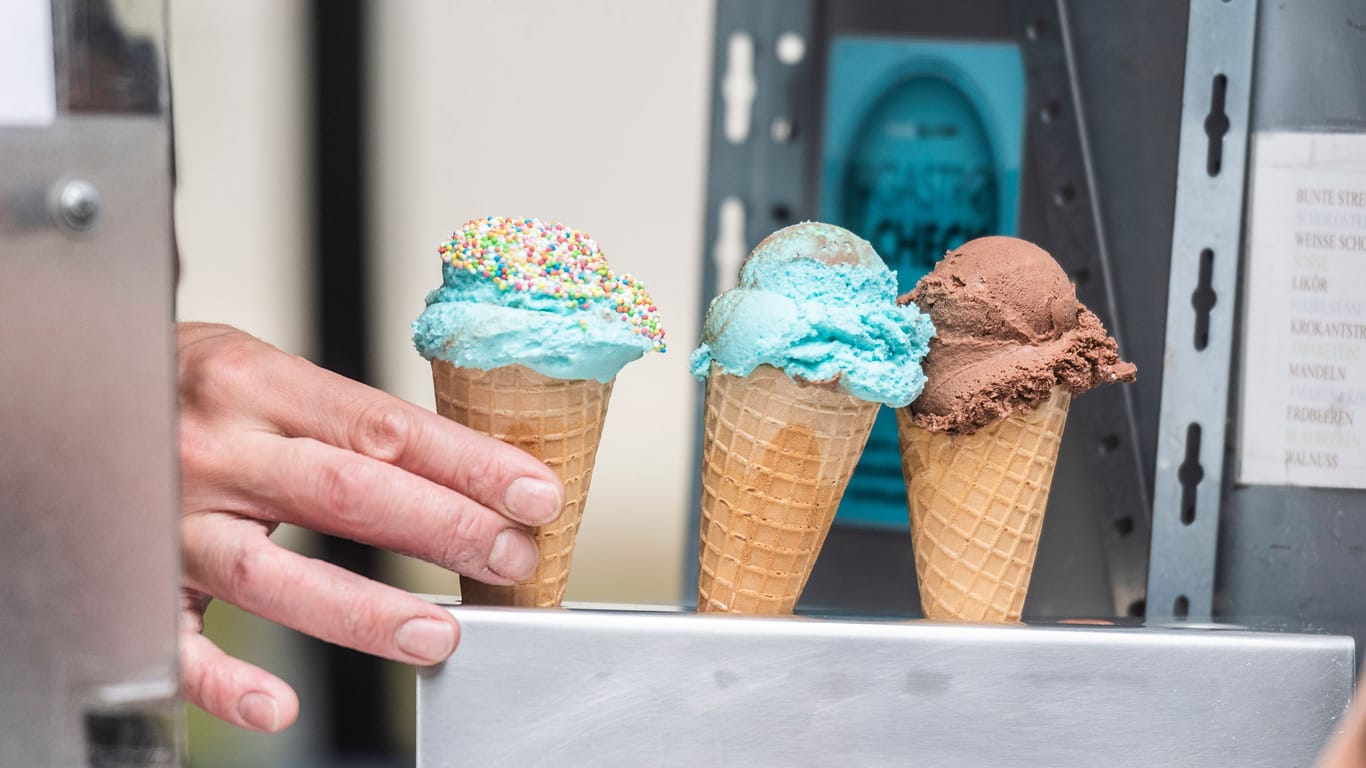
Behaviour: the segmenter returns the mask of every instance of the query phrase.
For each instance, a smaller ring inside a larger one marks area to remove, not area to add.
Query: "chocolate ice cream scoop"
[[[1045,250],[1018,238],[996,236],[976,239],[951,252],[907,294],[898,298],[898,304],[914,302],[933,319],[937,332],[922,363],[928,381],[921,395],[909,407],[918,426],[937,432],[968,433],[1014,414],[1030,410],[1047,399],[1055,386],[1066,386],[1074,396],[1103,383],[1135,380],[1136,366],[1119,358],[1116,342],[1107,334],[1098,317],[1079,302],[1065,272]]]

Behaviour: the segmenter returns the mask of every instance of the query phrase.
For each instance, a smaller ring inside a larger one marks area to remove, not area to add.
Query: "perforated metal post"
[[[1191,0],[1166,331],[1166,348],[1153,510],[1153,533],[1149,565],[1147,612],[1148,620],[1212,618],[1232,351],[1235,340],[1235,313],[1242,221],[1257,10],[1257,0]]]

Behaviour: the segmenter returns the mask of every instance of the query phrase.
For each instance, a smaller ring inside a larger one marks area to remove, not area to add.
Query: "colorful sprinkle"
[[[442,259],[453,267],[490,278],[499,291],[521,291],[563,300],[568,308],[586,310],[591,300],[605,300],[620,320],[651,341],[656,351],[665,352],[664,333],[657,320],[657,308],[644,287],[628,274],[616,275],[610,268],[597,243],[586,235],[563,225],[529,218],[488,217],[467,222],[438,248]],[[579,325],[586,330],[587,320],[580,320]]]

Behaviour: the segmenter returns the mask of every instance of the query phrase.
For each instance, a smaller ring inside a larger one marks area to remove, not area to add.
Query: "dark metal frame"
[[[373,372],[367,343],[371,314],[367,288],[369,227],[366,191],[368,102],[366,88],[369,51],[366,21],[368,4],[361,0],[313,0],[310,15],[312,82],[312,161],[314,306],[317,364],[357,381],[370,382]],[[325,742],[334,759],[398,759],[398,743],[384,715],[386,662],[366,654],[309,639],[319,646],[320,677],[326,690]],[[373,547],[340,538],[319,535],[322,558],[365,576],[377,577],[381,559]]]

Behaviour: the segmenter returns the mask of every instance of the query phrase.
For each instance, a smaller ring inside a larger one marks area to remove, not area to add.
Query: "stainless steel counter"
[[[444,666],[419,672],[417,766],[829,766],[923,765],[930,766],[1283,766],[1310,765],[1350,699],[1355,661],[1351,638],[1220,629],[1080,626],[1004,627],[806,618],[768,619],[586,606],[560,611],[452,607],[464,629],[460,648]]]

